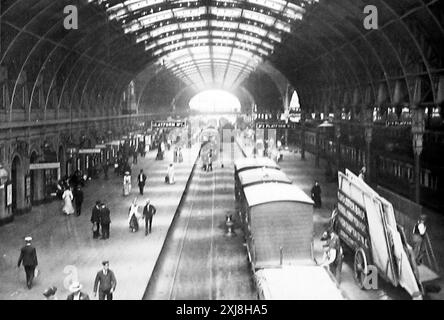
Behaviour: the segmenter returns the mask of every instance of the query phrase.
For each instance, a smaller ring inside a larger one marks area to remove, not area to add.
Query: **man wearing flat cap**
[[[90,300],[88,294],[85,293],[81,291],[82,287],[82,285],[78,282],[75,281],[70,285],[69,290],[72,293],[68,295],[67,300]]]
[[[35,268],[36,268],[38,264],[36,250],[31,243],[33,238],[29,237],[25,237],[25,246],[21,248],[21,252],[19,257],[17,266],[19,267],[23,263],[26,275],[26,280],[28,289],[32,289],[32,284],[34,277]]]
[[[113,293],[116,287],[116,279],[113,271],[109,269],[109,261],[103,261],[102,263],[103,269],[98,272],[95,279],[93,292],[95,297],[97,294],[97,288],[99,292],[99,300],[113,300]]]

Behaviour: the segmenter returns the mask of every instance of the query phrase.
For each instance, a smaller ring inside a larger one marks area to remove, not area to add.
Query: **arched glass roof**
[[[201,88],[215,85],[229,89],[238,85],[265,59],[274,52],[275,46],[282,41],[282,33],[290,33],[295,22],[302,19],[305,12],[305,7],[320,0],[295,0],[291,1],[281,0],[184,0],[88,0],[105,6],[109,19],[120,23],[125,33],[135,35],[137,43],[144,43],[146,52],[157,63],[163,65],[188,84]]]

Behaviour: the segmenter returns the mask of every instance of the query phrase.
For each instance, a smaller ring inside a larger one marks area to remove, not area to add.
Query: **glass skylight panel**
[[[175,17],[180,18],[197,17],[206,13],[206,7],[204,6],[200,6],[202,7],[194,8],[190,8],[192,9],[186,8],[178,8],[172,9],[173,12]]]
[[[157,40],[157,42],[160,46],[161,45],[171,42],[176,41],[182,39],[186,35],[179,33],[174,35],[173,35]]]
[[[248,10],[244,10],[243,13],[243,17],[247,19],[253,20],[258,22],[263,23],[269,26],[273,25],[275,21],[275,18],[271,16],[257,12],[252,11]]]
[[[268,49],[273,50],[274,48],[275,47],[271,44],[265,41],[263,41],[262,44],[262,46]]]
[[[223,47],[219,47],[215,46],[212,48],[213,54],[214,55],[220,55],[224,56],[230,53],[231,52],[231,48]]]
[[[236,47],[240,48],[247,49],[255,51],[257,48],[257,46],[240,41],[235,41],[234,43]]]
[[[182,30],[198,28],[206,27],[207,25],[207,20],[198,20],[200,21],[182,22],[180,25],[180,26]]]
[[[281,30],[285,32],[290,33],[291,31],[291,29],[290,24],[281,22],[282,21],[277,21],[275,25],[275,27],[279,30]]]
[[[261,37],[266,36],[267,32],[268,31],[264,29],[256,26],[243,23],[242,22],[239,26],[239,28],[240,30],[249,32],[260,35]]]
[[[257,51],[262,54],[266,56],[268,56],[269,53],[266,51],[260,48],[257,48]]]
[[[274,41],[280,43],[282,40],[281,36],[275,33],[271,32],[268,33],[268,38],[269,38]]]
[[[151,25],[161,21],[167,20],[173,18],[173,14],[171,10],[164,10],[166,11],[161,11],[151,14],[141,17],[138,21],[142,23],[145,26]],[[138,22],[133,22],[136,23]]]
[[[263,41],[262,40],[253,36],[248,35],[241,33],[240,33],[236,36],[241,40],[243,40],[257,44],[259,44]]]
[[[301,10],[296,10],[288,8],[283,12],[283,14],[284,16],[292,20],[301,20],[303,16],[303,12],[302,14]]]
[[[235,18],[239,18],[240,17],[242,13],[242,9],[241,8],[231,7],[210,7],[210,13],[219,17]]]
[[[155,38],[156,37],[164,33],[166,33],[178,30],[179,29],[179,25],[175,23],[176,24],[170,24],[159,27],[151,31],[150,32],[151,37]]]
[[[247,0],[247,2],[256,4],[262,6],[263,6],[276,11],[280,11],[284,8],[288,1],[278,0]]]
[[[145,50],[147,51],[152,49],[156,47],[158,45],[154,42],[151,43],[145,46]]]
[[[211,21],[210,22],[211,26],[214,27],[229,29],[233,29],[236,30],[238,26],[238,23],[234,22],[227,21],[213,20]]]
[[[213,37],[224,38],[234,38],[236,34],[235,32],[224,31],[214,30],[210,32]]]

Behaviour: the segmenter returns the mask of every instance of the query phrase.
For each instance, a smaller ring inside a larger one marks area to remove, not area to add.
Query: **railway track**
[[[191,179],[188,192],[178,212],[157,262],[143,299],[181,300],[185,299],[198,300],[229,299],[255,299],[254,290],[251,286],[251,279],[245,254],[245,249],[242,244],[242,235],[232,238],[225,237],[225,216],[229,211],[234,212],[235,208],[233,179],[232,172],[233,143],[227,144],[223,148],[224,169],[220,167],[222,162],[215,163],[213,172],[206,172],[201,169],[200,162],[196,165],[196,171]]]

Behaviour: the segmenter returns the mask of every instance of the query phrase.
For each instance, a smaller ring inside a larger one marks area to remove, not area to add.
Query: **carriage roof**
[[[303,190],[296,186],[291,184],[279,183],[273,183],[269,184],[259,184],[245,187],[243,190],[249,207],[270,202],[296,202],[309,204],[313,204],[312,200]]]
[[[286,174],[279,170],[272,168],[268,168],[263,167],[244,171],[239,173],[239,179],[242,186],[258,183],[262,183],[275,182],[291,184],[292,182],[287,176]]]
[[[271,168],[280,169],[276,162],[266,157],[262,157],[258,158],[245,158],[235,161],[235,167],[236,171],[247,170],[245,169],[253,168],[257,168],[264,167]]]

